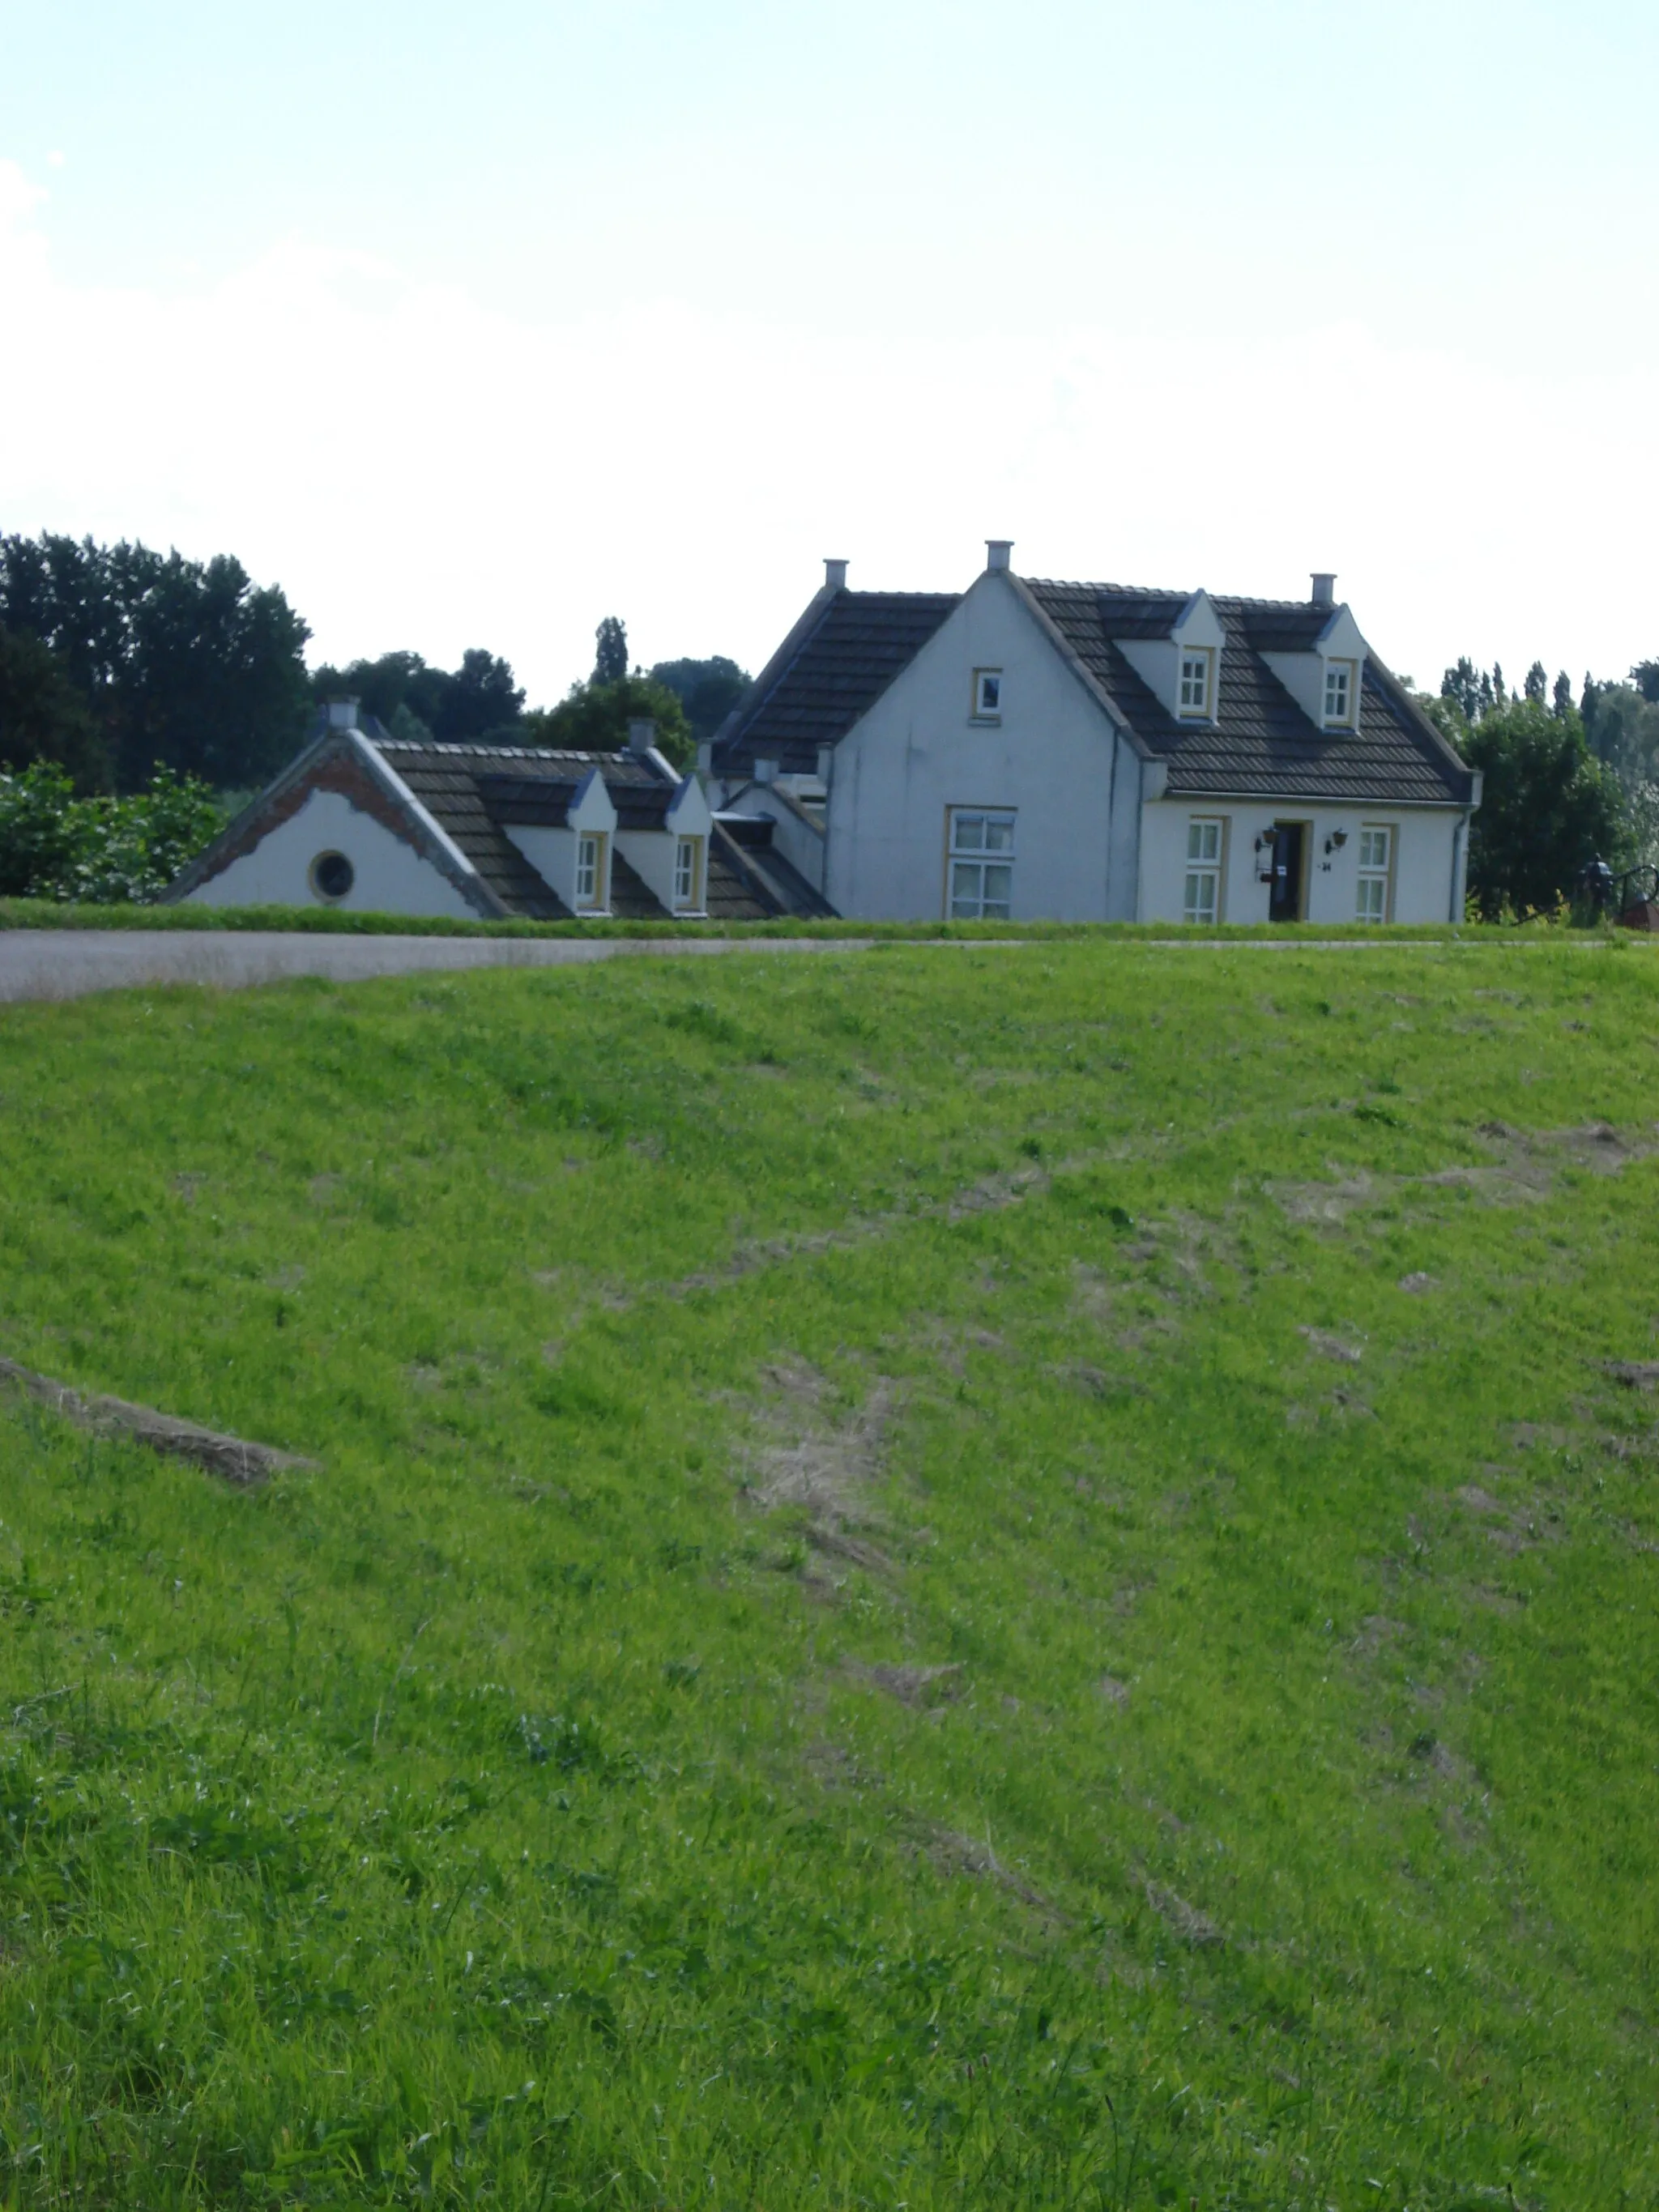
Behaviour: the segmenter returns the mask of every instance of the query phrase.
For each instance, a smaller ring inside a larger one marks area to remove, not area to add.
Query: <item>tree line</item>
[[[1510,690],[1500,663],[1486,671],[1464,656],[1445,671],[1438,696],[1419,695],[1419,702],[1469,765],[1483,772],[1484,796],[1469,832],[1468,890],[1473,908],[1487,921],[1554,913],[1586,902],[1588,869],[1599,861],[1634,893],[1651,887],[1648,872],[1659,860],[1659,660],[1638,662],[1624,682],[1586,677],[1578,694],[1565,671],[1551,681],[1542,662],[1534,661],[1517,690]]]
[[[727,658],[662,662],[647,670],[629,664],[624,624],[612,617],[599,624],[593,671],[553,707],[530,710],[508,660],[483,648],[466,650],[456,669],[446,670],[407,650],[308,672],[304,657],[311,630],[277,586],[256,586],[239,561],[223,555],[202,562],[124,541],[112,544],[45,533],[0,536],[0,775],[47,762],[66,776],[78,795],[138,793],[162,770],[221,793],[249,793],[271,779],[314,732],[323,702],[348,691],[389,732],[440,739],[614,750],[624,744],[630,718],[655,718],[665,752],[686,763],[744,691],[747,675]]]

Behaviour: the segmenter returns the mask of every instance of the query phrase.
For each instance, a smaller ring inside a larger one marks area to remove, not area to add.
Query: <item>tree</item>
[[[0,622],[50,647],[82,694],[108,749],[119,788],[137,790],[162,765],[226,788],[260,782],[289,758],[304,735],[307,686],[302,655],[310,631],[276,587],[256,587],[239,562],[224,556],[201,563],[124,541],[111,547],[45,533],[38,539],[0,538]]]
[[[1588,712],[1583,717],[1587,743],[1595,757],[1612,769],[1628,792],[1639,782],[1652,781],[1659,769],[1659,706],[1650,705],[1635,685],[1603,681],[1587,687]]]
[[[1470,659],[1466,654],[1444,672],[1440,696],[1453,703],[1466,723],[1474,723],[1481,711],[1481,677]]]
[[[1547,695],[1549,680],[1542,662],[1535,659],[1527,672],[1523,687],[1524,697],[1528,701],[1542,705]]]
[[[311,677],[312,696],[319,706],[331,697],[356,697],[362,712],[389,728],[400,710],[406,708],[427,723],[417,698],[429,708],[432,698],[447,680],[441,671],[432,670],[419,653],[394,650],[372,660],[359,659],[343,668],[324,664]]]
[[[1572,897],[1585,866],[1598,856],[1617,866],[1629,858],[1630,830],[1625,800],[1616,778],[1590,755],[1577,714],[1554,714],[1530,698],[1485,712],[1460,740],[1464,759],[1485,774],[1483,797],[1470,832],[1468,888],[1484,919],[1497,920],[1504,913],[1548,912]]]
[[[638,672],[607,684],[596,679],[573,686],[564,700],[552,708],[535,711],[525,717],[523,743],[551,749],[607,752],[623,750],[628,743],[629,721],[649,718],[656,723],[655,744],[675,766],[689,769],[695,758],[695,744],[679,698],[667,688]]]
[[[37,762],[51,763],[67,772],[76,789],[84,793],[108,787],[111,769],[109,752],[86,699],[58,658],[33,635],[0,626],[0,770],[21,770]]]
[[[751,680],[747,672],[726,656],[714,656],[705,659],[686,659],[655,664],[649,672],[651,678],[675,693],[681,702],[695,742],[710,740],[748,690]]]
[[[626,629],[622,619],[608,616],[601,621],[596,630],[597,650],[592,683],[601,685],[614,684],[628,678],[629,666]]]
[[[1644,701],[1650,704],[1659,704],[1659,660],[1650,659],[1635,665],[1629,672],[1629,680],[1640,692]]]
[[[1565,716],[1572,710],[1572,689],[1570,678],[1565,670],[1559,672],[1553,687],[1553,711],[1558,718]]]
[[[464,652],[461,665],[452,677],[433,727],[435,734],[442,742],[473,742],[519,723],[526,692],[514,683],[514,672],[507,661],[476,647]]]
[[[508,733],[516,743],[525,695],[507,660],[477,647],[465,651],[459,667],[452,672],[430,665],[420,654],[406,651],[390,652],[373,661],[360,659],[343,668],[325,665],[314,672],[310,682],[313,697],[319,705],[332,696],[349,696],[358,700],[361,711],[398,735],[459,744]]]

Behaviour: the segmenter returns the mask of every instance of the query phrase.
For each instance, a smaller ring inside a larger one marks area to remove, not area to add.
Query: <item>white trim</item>
[[[1214,927],[1225,918],[1225,875],[1229,823],[1226,817],[1195,814],[1188,817],[1188,848],[1183,871],[1182,896],[1182,921],[1197,927]],[[1189,902],[1188,893],[1192,884],[1207,879],[1212,886],[1208,913],[1187,911]],[[1213,854],[1194,854],[1193,847],[1196,832],[1215,830]]]
[[[370,767],[413,813],[462,873],[483,884],[480,872],[380,752],[374,741],[360,730],[356,728],[345,733]]]

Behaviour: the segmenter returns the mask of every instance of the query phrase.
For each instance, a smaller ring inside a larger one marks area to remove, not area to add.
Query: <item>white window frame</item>
[[[1356,723],[1358,683],[1358,663],[1352,659],[1333,659],[1324,663],[1323,727],[1352,729]],[[1346,703],[1341,713],[1333,713],[1331,702],[1333,684],[1340,681],[1342,684]]]
[[[577,835],[574,890],[574,905],[578,913],[604,913],[608,906],[608,837],[605,832],[580,830]]]
[[[1012,879],[1016,854],[1016,811],[1009,807],[962,806],[947,809],[945,895],[945,916],[946,920],[1012,920]]]
[[[970,719],[976,722],[998,723],[1001,719],[1001,692],[1005,672],[1000,667],[978,667],[973,672]]]
[[[1183,921],[1197,927],[1218,927],[1222,917],[1228,818],[1195,816],[1188,818],[1186,870],[1183,888]]]
[[[1392,920],[1395,852],[1397,848],[1397,825],[1362,823],[1358,834],[1358,860],[1355,898],[1355,918],[1358,922],[1382,925]],[[1367,842],[1382,838],[1383,857],[1380,862],[1375,858],[1376,845]]]
[[[702,905],[702,839],[694,836],[681,836],[677,839],[674,881],[674,908],[678,913],[699,911]]]
[[[1184,720],[1212,720],[1216,674],[1216,652],[1212,647],[1182,647],[1179,653],[1177,682],[1177,718]],[[1196,682],[1191,672],[1197,670]]]

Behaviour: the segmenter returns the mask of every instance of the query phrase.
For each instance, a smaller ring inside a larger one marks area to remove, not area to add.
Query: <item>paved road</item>
[[[580,964],[624,957],[684,957],[734,952],[832,952],[866,949],[872,939],[778,938],[731,940],[707,938],[543,939],[314,934],[302,932],[0,930],[0,1000],[61,1000],[109,989],[160,984],[199,984],[230,989],[307,975],[351,981],[389,975],[498,967],[543,968]]]

